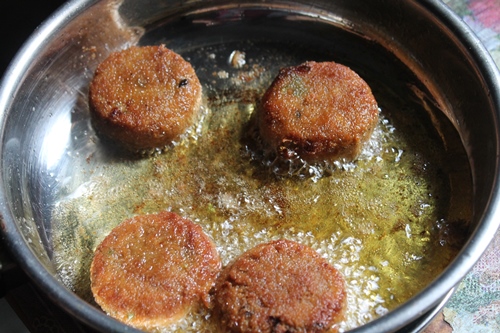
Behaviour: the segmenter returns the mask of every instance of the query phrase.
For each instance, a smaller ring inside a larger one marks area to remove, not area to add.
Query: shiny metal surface
[[[359,69],[379,73],[382,79],[397,79],[398,73],[387,72],[377,54],[365,53],[364,46],[387,50],[409,69],[427,91],[422,99],[429,103],[429,113],[444,113],[456,128],[467,152],[473,173],[474,193],[474,227],[467,243],[458,257],[439,278],[421,293],[393,312],[351,332],[395,332],[440,307],[452,288],[464,277],[486,248],[500,224],[499,187],[498,179],[500,148],[500,76],[488,54],[472,33],[439,1],[307,1],[219,1],[113,0],[98,1],[72,0],[49,19],[22,48],[4,77],[0,91],[1,170],[0,189],[1,226],[7,243],[31,278],[66,310],[90,325],[103,331],[135,331],[107,316],[66,289],[55,276],[51,244],[51,209],[58,200],[75,190],[93,169],[114,160],[113,153],[100,146],[89,123],[87,100],[87,87],[96,65],[112,51],[134,44],[165,43],[180,53],[189,52],[201,46],[237,42],[241,38],[254,39],[265,37],[271,41],[287,39],[305,49],[322,47],[321,52],[333,52],[348,62],[359,63]]]
[[[422,332],[436,316],[437,316],[448,301],[453,295],[456,289],[457,288],[453,288],[442,298],[440,302],[418,318],[405,325],[405,326],[397,331],[397,333],[413,333]]]

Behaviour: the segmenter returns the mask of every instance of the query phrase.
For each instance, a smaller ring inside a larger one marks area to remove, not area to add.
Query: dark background
[[[32,34],[35,29],[59,7],[66,2],[63,0],[0,0],[0,76],[3,76],[4,72],[14,56],[27,38]]]

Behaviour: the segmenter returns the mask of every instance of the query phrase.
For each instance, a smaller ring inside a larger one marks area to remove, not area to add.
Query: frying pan
[[[46,21],[23,46],[5,74],[0,88],[0,209],[3,241],[27,275],[59,306],[86,324],[104,332],[131,332],[135,330],[109,317],[69,289],[57,274],[53,258],[53,208],[82,184],[90,174],[100,167],[113,163],[119,157],[101,145],[90,126],[86,93],[95,68],[110,52],[132,45],[164,43],[183,55],[203,47],[266,39],[270,44],[283,42],[289,46],[283,56],[309,57],[321,58],[331,54],[365,74],[382,82],[393,80],[405,87],[416,82],[420,88],[414,98],[426,103],[430,117],[446,117],[456,132],[470,164],[472,182],[472,218],[465,242],[455,259],[422,291],[399,307],[352,332],[407,332],[420,330],[443,305],[455,287],[480,257],[497,231],[500,221],[498,180],[500,148],[500,75],[488,53],[469,29],[441,2],[436,0],[392,1],[385,0],[369,1],[338,0],[334,1],[243,1],[107,0],[101,1],[75,0],[67,3]],[[279,50],[262,48],[263,58],[272,62]],[[194,67],[201,68],[203,64],[194,62]]]

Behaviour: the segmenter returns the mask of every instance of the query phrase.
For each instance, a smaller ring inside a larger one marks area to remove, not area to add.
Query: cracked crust
[[[202,90],[201,85],[192,66],[179,55],[163,46],[155,46],[131,47],[125,50],[113,53],[98,66],[90,86],[89,99],[93,125],[100,136],[112,141],[131,151],[140,151],[157,148],[163,148],[181,136],[195,120],[200,108]]]
[[[290,332],[336,332],[336,325],[343,317],[345,298],[344,280],[340,273],[316,253],[313,249],[295,242],[286,240],[279,240],[257,246],[241,255],[234,263],[224,269],[216,284],[214,302],[215,311],[224,332]]]
[[[105,312],[121,321],[141,329],[149,329],[166,326],[184,317],[191,308],[200,304],[211,307],[209,293],[220,270],[221,263],[214,244],[198,225],[171,212],[162,212],[157,214],[141,215],[125,221],[116,227],[111,232],[96,249],[91,268],[91,288],[95,299]]]
[[[332,160],[342,158],[353,161],[360,153],[363,143],[368,140],[378,121],[378,106],[369,86],[360,76],[347,67],[333,62],[318,62],[310,61],[294,67],[282,68],[273,82],[264,95],[257,115],[259,131],[264,142],[279,155],[289,159],[292,154],[297,154],[306,161]]]

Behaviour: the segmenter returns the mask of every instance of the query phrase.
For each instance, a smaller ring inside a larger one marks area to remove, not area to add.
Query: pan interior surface
[[[66,287],[87,302],[94,304],[90,290],[89,269],[95,247],[120,222],[135,215],[170,210],[192,219],[213,239],[225,265],[253,246],[273,239],[289,238],[311,246],[330,261],[345,277],[348,296],[346,318],[340,325],[340,331],[348,331],[385,315],[422,291],[440,275],[459,253],[475,225],[472,169],[469,155],[473,150],[457,130],[457,118],[447,103],[449,96],[437,95],[432,74],[423,81],[422,73],[405,62],[391,47],[376,40],[350,12],[340,9],[338,13],[287,2],[269,4],[210,2],[204,7],[190,5],[174,10],[160,4],[138,12],[133,0],[120,3],[111,1],[92,6],[80,21],[85,22],[83,32],[76,23],[63,29],[61,45],[53,42],[38,55],[21,87],[4,130],[4,178],[9,180],[12,190],[8,194],[16,221],[27,242],[42,264]],[[263,154],[251,122],[262,95],[282,67],[293,66],[309,60],[339,62],[354,70],[369,84],[380,107],[380,120],[371,139],[356,162],[312,165],[288,169]],[[96,66],[111,52],[133,45],[163,44],[180,54],[193,65],[203,87],[202,116],[182,140],[167,149],[140,156],[129,155],[100,140],[89,121],[88,86]],[[197,332],[203,327],[213,332],[217,325],[207,310],[198,310],[165,331]],[[103,28],[107,34],[92,34],[97,12],[108,21]],[[234,64],[235,54],[242,62]]]

